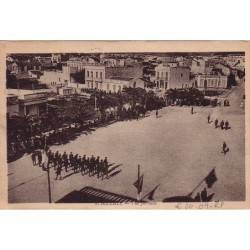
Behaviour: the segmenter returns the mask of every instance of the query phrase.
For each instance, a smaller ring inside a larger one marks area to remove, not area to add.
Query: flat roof
[[[44,93],[49,93],[52,91],[49,89],[42,89],[34,90],[18,89],[20,90],[16,89],[7,89],[7,94],[10,95],[8,94],[13,95],[24,95],[29,94]]]
[[[130,81],[136,78],[126,77],[113,76],[108,79],[117,80],[126,81]]]

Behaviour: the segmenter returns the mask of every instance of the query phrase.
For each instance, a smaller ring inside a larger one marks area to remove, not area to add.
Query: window
[[[211,87],[214,87],[214,80],[211,80]]]
[[[111,90],[109,88],[109,84],[107,84],[107,91]]]
[[[168,72],[166,72],[166,78],[168,78]]]
[[[89,71],[87,71],[87,77],[89,77]]]
[[[163,79],[163,72],[161,72],[161,76]]]
[[[96,72],[96,78],[98,78],[98,72]]]
[[[91,71],[91,78],[93,78],[93,71]]]
[[[97,84],[95,84],[97,89],[98,89],[98,82],[95,83]]]
[[[183,74],[181,74],[181,77],[183,77]]]
[[[157,72],[157,78],[159,78],[159,72]]]
[[[100,77],[102,80],[102,72],[100,72]]]

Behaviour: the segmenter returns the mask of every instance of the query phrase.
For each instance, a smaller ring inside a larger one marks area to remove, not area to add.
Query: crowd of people
[[[55,181],[58,179],[62,180],[62,171],[69,172],[70,168],[75,174],[80,173],[83,175],[88,174],[90,178],[92,176],[97,176],[98,180],[100,177],[101,179],[108,178],[109,170],[109,166],[107,157],[101,160],[100,156],[95,157],[94,155],[87,157],[86,155],[82,156],[76,154],[70,153],[69,155],[65,152],[61,155],[57,150],[55,153],[48,149],[47,154],[44,150],[43,153],[40,151],[34,151],[31,155],[33,166],[38,165],[45,170],[48,168],[54,168],[56,175]],[[43,156],[47,155],[47,166],[45,166],[45,161]]]

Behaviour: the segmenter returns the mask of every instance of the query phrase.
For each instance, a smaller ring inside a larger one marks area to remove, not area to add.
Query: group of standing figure
[[[59,177],[61,181],[62,179],[61,174],[64,168],[67,173],[71,168],[75,173],[81,173],[82,175],[87,174],[91,177],[96,175],[98,179],[99,178],[108,178],[108,161],[107,157],[100,159],[100,156],[94,157],[94,155],[88,158],[85,154],[83,157],[77,154],[73,155],[72,151],[69,155],[65,152],[61,154],[57,151],[55,153],[50,150],[47,152],[48,162],[48,167],[52,166],[56,172],[56,181]],[[42,167],[42,152],[35,153],[35,152],[31,154],[33,165],[37,165],[36,158],[38,158],[39,167]]]

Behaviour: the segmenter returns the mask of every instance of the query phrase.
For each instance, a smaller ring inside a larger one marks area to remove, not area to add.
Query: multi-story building
[[[181,88],[189,86],[189,82],[190,68],[184,67],[171,67],[161,64],[162,65],[158,65],[155,69],[155,78],[154,82],[156,83],[156,87],[159,89],[163,90],[167,90],[171,88]]]
[[[92,88],[102,89],[102,85],[105,79],[105,67],[101,65],[87,65],[89,66],[85,66],[85,87],[94,89]]]

